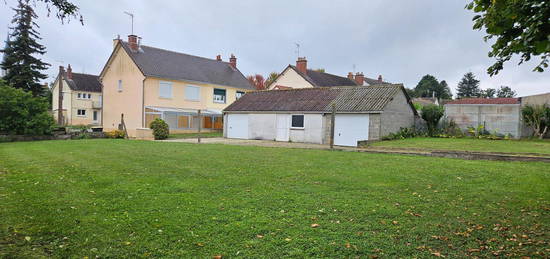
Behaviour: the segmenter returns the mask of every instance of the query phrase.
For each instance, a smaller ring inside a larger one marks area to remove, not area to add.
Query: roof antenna
[[[355,74],[356,70],[356,65],[354,64],[352,65],[353,69],[353,74]]]
[[[300,44],[298,43],[293,43],[296,45],[296,49],[295,53],[297,54],[297,57],[300,57]]]
[[[131,35],[134,35],[134,29],[133,31],[134,25],[133,27],[134,21],[134,14],[129,12],[124,11],[125,14],[131,17]]]

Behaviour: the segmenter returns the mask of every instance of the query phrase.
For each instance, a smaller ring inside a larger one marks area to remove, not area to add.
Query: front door
[[[290,116],[287,114],[276,114],[276,141],[289,141],[289,120]]]
[[[341,146],[351,146],[356,147],[358,141],[364,140],[368,140],[369,122],[369,114],[337,114],[335,118],[335,129],[334,144]]]

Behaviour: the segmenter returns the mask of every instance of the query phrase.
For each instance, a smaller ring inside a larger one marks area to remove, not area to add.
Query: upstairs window
[[[87,96],[88,99],[91,99],[91,94],[88,93]]]
[[[213,102],[218,103],[226,103],[226,90],[224,89],[219,89],[215,88],[214,91]]]
[[[118,80],[118,90],[120,93],[123,89],[122,80]]]
[[[200,87],[194,86],[189,86],[186,86],[185,93],[185,98],[186,100],[195,101],[200,101]]]
[[[240,99],[245,93],[246,92],[238,91],[236,93],[236,99]]]
[[[159,85],[159,97],[162,98],[168,98],[168,99],[172,98],[172,84],[169,82],[160,82]]]
[[[304,127],[304,115],[292,115],[291,122],[291,128],[303,129]]]

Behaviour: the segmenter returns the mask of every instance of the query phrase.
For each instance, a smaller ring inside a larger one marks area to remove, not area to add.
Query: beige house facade
[[[102,123],[102,98],[101,85],[98,76],[86,74],[73,73],[69,64],[66,73],[62,67],[58,76],[52,86],[52,110],[54,118],[60,125],[84,125],[94,127],[101,127]]]
[[[103,131],[110,131],[122,128],[122,119],[130,137],[137,138],[151,138],[150,123],[157,118],[161,118],[168,123],[171,133],[197,132],[200,125],[201,131],[221,131],[223,127],[222,110],[243,95],[254,88],[236,67],[236,58],[232,55],[229,62],[222,61],[220,55],[215,59],[209,59],[147,46],[139,44],[137,36],[130,35],[128,41],[115,40],[112,54],[100,75],[100,80],[103,86]],[[199,122],[199,110],[202,118]]]

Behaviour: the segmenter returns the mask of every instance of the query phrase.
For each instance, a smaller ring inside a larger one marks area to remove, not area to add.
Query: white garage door
[[[369,114],[337,114],[335,118],[335,129],[334,144],[342,146],[357,146],[357,141],[364,140],[368,140],[369,120]]]
[[[226,124],[227,122],[227,137],[230,138],[248,139],[248,114],[229,114],[228,117]]]

